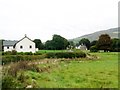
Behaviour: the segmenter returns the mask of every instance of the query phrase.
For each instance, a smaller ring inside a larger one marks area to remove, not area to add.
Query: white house
[[[86,46],[82,44],[82,45],[77,46],[76,49],[85,50],[87,50],[87,47]]]
[[[18,52],[30,52],[35,53],[38,49],[35,48],[35,43],[25,35],[25,37],[18,41],[9,41],[11,40],[7,41],[5,41],[7,40],[3,41],[4,52],[9,51],[16,50]]]

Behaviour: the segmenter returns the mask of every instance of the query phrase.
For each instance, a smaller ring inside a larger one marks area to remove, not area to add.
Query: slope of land
[[[90,41],[97,40],[98,40],[99,36],[102,34],[109,34],[111,38],[118,38],[118,33],[120,33],[120,32],[117,31],[119,31],[118,28],[111,28],[111,29],[99,31],[95,32],[90,34],[84,35],[83,36],[72,39],[69,41],[74,41],[72,42],[77,43],[81,40],[79,39],[86,38],[90,40]]]

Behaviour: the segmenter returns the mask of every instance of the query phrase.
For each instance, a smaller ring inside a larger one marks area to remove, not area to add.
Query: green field
[[[56,52],[54,53],[59,52],[67,52],[71,50],[40,50],[37,52],[42,53],[51,53],[51,52],[53,53]],[[77,49],[79,50],[74,49],[70,51],[79,52],[82,50]],[[84,52],[90,52],[85,50],[84,50]]]
[[[29,85],[32,85],[32,87],[39,88],[118,88],[118,53],[112,52],[105,53],[103,52],[101,53],[91,53],[89,54],[95,55],[100,58],[98,59],[91,60],[87,58],[82,58],[70,60],[65,60],[64,62],[64,59],[60,61],[48,63],[39,64],[35,64],[40,68],[47,67],[49,66],[50,68],[41,72],[34,71],[30,70],[20,70],[16,78],[17,80],[19,76],[20,78],[20,73],[22,73],[22,80],[24,76],[26,79],[22,81],[22,85],[18,87],[25,87]],[[54,59],[46,59],[52,61],[52,60],[56,60]],[[36,62],[38,61],[33,61]]]
[[[68,50],[40,50],[37,52],[43,53],[56,52],[64,52]]]

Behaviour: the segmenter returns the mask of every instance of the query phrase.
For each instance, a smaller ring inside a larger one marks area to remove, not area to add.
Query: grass
[[[40,50],[37,52],[41,53],[45,53],[54,52],[64,52],[68,50]]]
[[[102,88],[117,88],[118,86],[118,53],[110,52],[106,53],[91,53],[91,54],[99,56],[101,58],[98,60],[93,60],[95,61],[89,60],[85,61],[84,59],[83,62],[77,61],[73,61],[75,60],[68,62],[64,62],[66,61],[59,62],[58,66],[55,68],[51,68],[49,72],[46,71],[41,73],[30,71],[25,71],[25,74],[29,76],[30,77],[28,81],[31,80],[29,81],[33,80],[35,85],[35,87],[42,88]],[[31,85],[33,83],[32,81]]]

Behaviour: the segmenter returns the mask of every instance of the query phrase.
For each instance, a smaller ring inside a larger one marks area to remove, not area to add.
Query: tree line
[[[90,39],[84,38],[79,41],[80,42],[76,44],[72,41],[69,41],[63,37],[59,35],[55,35],[57,34],[53,35],[53,36],[52,40],[49,40],[47,41],[43,44],[40,39],[35,39],[34,41],[36,44],[36,48],[40,49],[39,50],[43,49],[48,50],[63,50],[67,48],[72,49],[73,49],[77,46],[81,45],[85,45],[87,48],[89,50],[93,52],[98,52],[96,51],[103,50],[105,52],[111,51],[114,52],[119,52],[120,50],[120,39],[116,38],[111,39],[111,38],[108,34],[104,34],[100,35],[98,40],[95,40],[91,42],[88,40]]]
[[[79,41],[80,42],[76,44],[72,41],[69,41],[65,38],[59,35],[55,35],[57,34],[53,35],[53,36],[52,40],[48,40],[44,43],[41,43],[43,42],[39,39],[36,39],[32,41],[35,42],[36,46],[36,48],[40,49],[38,50],[44,50],[42,49],[47,50],[63,50],[68,48],[69,49],[73,49],[78,46],[80,45],[84,45],[88,48],[87,49],[93,52],[98,52],[96,51],[103,50],[105,52],[111,51],[114,52],[120,52],[120,39],[118,38],[114,38],[112,39],[108,34],[104,34],[100,35],[98,40],[95,40],[91,42],[90,43],[89,39],[85,38],[83,38]],[[3,51],[3,49],[2,44],[0,44],[1,45],[0,48],[1,46]],[[0,42],[2,41],[4,40],[0,40]]]
[[[90,50],[94,52],[94,51],[103,50],[105,52],[111,51],[112,52],[120,52],[120,39],[119,38],[115,38],[111,39],[111,37],[107,34],[103,34],[101,35],[100,35],[98,40],[91,42],[91,45]]]
[[[63,50],[67,48],[69,44],[69,41],[63,37],[59,35],[55,35],[57,34],[53,35],[53,36],[52,40],[49,40],[45,42],[45,44],[42,43],[40,39],[35,39],[34,41],[36,44],[36,49],[37,47],[40,51],[40,49],[51,50]]]

